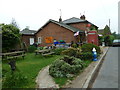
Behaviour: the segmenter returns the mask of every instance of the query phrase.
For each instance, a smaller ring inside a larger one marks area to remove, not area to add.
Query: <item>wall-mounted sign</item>
[[[46,43],[53,43],[53,37],[46,37],[45,40]]]

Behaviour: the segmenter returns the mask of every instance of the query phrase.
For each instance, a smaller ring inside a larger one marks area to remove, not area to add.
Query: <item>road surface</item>
[[[93,84],[92,88],[118,88],[118,48],[120,51],[120,47],[110,47],[107,53],[101,68],[96,79]]]

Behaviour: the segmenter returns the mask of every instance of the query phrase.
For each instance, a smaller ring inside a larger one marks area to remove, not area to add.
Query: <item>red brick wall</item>
[[[37,41],[39,36],[40,37],[42,38],[42,44],[39,44],[42,46],[49,45],[53,44],[53,40],[52,43],[48,44],[45,42],[45,38],[48,37],[53,37],[53,39],[59,40],[63,40],[67,43],[71,43],[71,41],[75,41],[74,34],[73,32],[63,27],[58,25],[51,22],[36,34],[36,39]]]
[[[22,35],[22,42],[25,42],[28,48],[29,45],[30,47],[30,38],[34,38],[35,41],[35,36],[33,35]]]
[[[87,23],[75,23],[73,24],[69,24],[72,26],[77,28],[81,30],[84,30],[85,32]]]

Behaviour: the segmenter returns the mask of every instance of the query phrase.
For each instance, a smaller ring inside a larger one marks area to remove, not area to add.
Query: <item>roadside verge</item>
[[[86,81],[82,87],[83,88],[91,88],[91,86],[94,81],[94,80],[97,76],[97,74],[104,60],[104,58],[109,48],[110,47],[106,47],[104,51],[103,52],[103,53],[100,57],[98,62],[97,62],[95,66],[89,75]]]
[[[96,73],[103,61],[103,59],[105,56],[109,48],[110,47],[101,47],[103,50],[102,49],[103,53],[99,56],[98,61],[93,61],[88,67],[84,69],[82,73],[79,73],[81,74],[77,76],[74,80],[69,83],[68,83],[64,86],[62,87],[65,88],[89,88],[91,84],[92,80],[93,82],[93,76],[94,78]]]

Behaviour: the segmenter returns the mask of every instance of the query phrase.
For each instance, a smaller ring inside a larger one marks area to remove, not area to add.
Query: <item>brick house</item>
[[[69,19],[62,21],[61,17],[60,16],[59,22],[54,20],[51,20],[51,19],[40,28],[35,34],[36,40],[39,44],[41,46],[50,46],[52,43],[53,45],[54,39],[58,41],[60,40],[64,40],[67,43],[71,43],[71,41],[74,41],[75,43],[82,42],[80,43],[85,43],[86,41],[86,36],[85,32],[90,30],[90,27],[87,27],[88,23],[89,24],[97,30],[98,28],[97,26],[86,20],[85,19],[84,15],[79,18],[81,19],[74,17],[73,17]],[[74,36],[75,33],[78,32],[79,30],[79,34],[78,36]]]
[[[51,19],[46,22],[40,29],[37,30],[39,31],[32,33],[34,34],[29,34],[27,36],[24,32],[23,38],[24,38],[23,40],[28,43],[26,44],[28,45],[30,44],[30,40],[29,38],[34,38],[34,42],[36,42],[40,45],[38,46],[51,46],[54,42],[54,40],[60,41],[58,40],[63,40],[67,43],[70,44],[71,42],[72,41],[76,43],[86,43],[86,32],[89,31],[90,31],[91,27],[95,27],[93,28],[97,30],[98,28],[97,26],[86,20],[85,21],[85,16],[83,15],[79,18],[73,17],[69,19],[62,21],[61,16],[59,20],[60,21],[56,21]],[[79,35],[75,36],[73,35],[77,32],[79,31]],[[90,27],[88,26],[89,24],[90,26]],[[28,33],[28,31],[26,32]],[[31,31],[29,32],[31,33]],[[25,38],[26,36],[27,38]]]
[[[30,29],[26,28],[21,31],[19,32],[23,35],[22,36],[21,40],[23,43],[24,41],[27,47],[31,45],[35,42],[35,33],[38,31],[32,30],[28,30]]]

